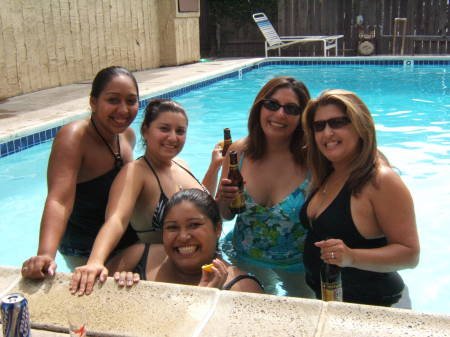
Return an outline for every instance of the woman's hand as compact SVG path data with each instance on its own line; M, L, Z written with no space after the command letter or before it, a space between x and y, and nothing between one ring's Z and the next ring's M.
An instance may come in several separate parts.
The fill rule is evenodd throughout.
M99 281L103 283L106 281L108 274L108 270L103 264L95 263L89 263L86 265L75 268L75 271L72 276L72 280L69 289L72 294L78 293L78 296L82 296L84 294L88 295L92 292L95 282L98 276Z
M223 178L220 182L218 190L216 197L217 201L224 203L228 205L235 199L239 189L236 185L231 185L232 181L231 180L227 178Z
M122 287L125 286L130 287L139 282L140 281L140 277L138 273L134 273L129 271L123 271L121 272L115 272L114 275L114 279L118 284L118 285Z
M228 277L228 273L226 264L221 260L216 258L212 262L213 266L212 268L213 272L208 272L202 269L202 276L198 286L216 288L221 289L225 283Z
M23 263L21 272L24 278L38 279L42 279L48 276L54 276L57 266L57 265L53 258L46 255L39 255L30 258Z
M313 243L317 246L315 247L319 247L321 251L321 258L325 263L337 265L341 267L348 267L352 266L353 259L352 256L352 250L348 247L345 244L342 240L338 239L329 239Z
M218 168L222 166L224 158L222 155L223 143L223 141L221 142L216 143L212 152L211 159L211 163L213 166Z

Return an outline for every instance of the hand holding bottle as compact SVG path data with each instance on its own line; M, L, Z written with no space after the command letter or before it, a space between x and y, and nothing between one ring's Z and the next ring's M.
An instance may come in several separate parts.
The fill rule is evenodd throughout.
M345 243L340 239L328 239L316 242L315 241L315 246L320 248L321 252L321 259L326 263L337 265L341 267L347 267L352 266L353 258L352 259L351 249L345 245Z

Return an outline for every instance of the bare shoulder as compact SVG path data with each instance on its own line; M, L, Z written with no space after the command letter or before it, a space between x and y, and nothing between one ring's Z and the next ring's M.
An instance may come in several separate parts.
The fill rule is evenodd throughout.
M133 148L136 142L136 136L134 130L130 127L128 127L123 133L125 138L129 144L130 143Z
M83 141L84 137L86 136L88 125L88 121L84 119L80 120L74 121L63 126L58 132L55 138L55 142L65 144L63 143L78 144Z
M395 189L401 187L406 187L404 183L401 178L397 172L395 172L393 168L383 163L377 168L376 173L373 179L374 184L371 184L378 190Z
M253 278L248 277L249 275L237 267L229 265L227 269L228 273L227 283L231 282L239 277L243 277L234 284L232 286L230 290L237 291L247 292L260 293L264 293L259 283Z
M155 175L149 174L149 169L144 159L140 158L141 159L137 159L125 164L121 170L119 172L120 175L123 175L129 178L130 180L134 180L144 178L148 175L149 176L153 176Z
M375 176L372 179L372 183L367 185L363 190L363 194L366 193L372 201L379 202L383 203L389 200L395 201L395 199L400 200L404 200L403 198L411 199L410 192L406 185L401 178L397 172L391 167L385 164L381 164L377 169Z
M245 138L237 139L239 140L233 142L230 147L229 150L232 151L236 151L238 155L238 156L243 152L244 152L247 146L247 137L243 137Z
M173 160L173 161L187 169L189 169L189 166L186 161L178 157L175 157Z

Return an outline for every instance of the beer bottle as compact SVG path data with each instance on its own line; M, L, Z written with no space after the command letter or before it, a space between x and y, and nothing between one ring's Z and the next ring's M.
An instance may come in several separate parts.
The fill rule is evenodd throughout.
M232 143L231 133L229 128L224 128L224 139L222 153L223 158L226 154L229 147Z
M343 296L341 276L341 269L338 265L323 263L321 267L320 273L321 283L321 293L323 301L343 301Z
M237 152L232 150L230 153L230 164L229 168L228 177L231 181L231 185L236 186L239 188L238 194L236 196L229 206L231 211L235 214L244 212L246 208L244 195L243 194L244 183L243 178L240 172L238 167Z

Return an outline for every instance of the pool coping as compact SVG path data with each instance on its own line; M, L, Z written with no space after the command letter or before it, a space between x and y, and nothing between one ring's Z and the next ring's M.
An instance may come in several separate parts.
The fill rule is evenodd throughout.
M388 56L354 57L285 57L220 59L176 67L159 68L146 71L134 72L140 86L140 107L145 106L149 100L156 97L171 98L211 84L226 78L243 76L242 74L262 66L277 65L301 65L305 66L326 65L385 65L409 67L420 65L441 66L450 64L450 56ZM34 121L32 114L26 112L18 121L9 127L0 127L0 158L8 156L12 154L53 139L59 129L64 125L74 120L85 118L90 114L88 102L88 95L62 104L51 107L52 112L48 114L46 108L35 111L33 115L38 116ZM173 82L167 83L155 81L152 77L157 73L167 71L178 72L177 78ZM53 88L44 90L39 92L58 90ZM19 98L35 95L35 93L18 97ZM0 101L0 112L4 104ZM91 86L87 82L85 88Z

